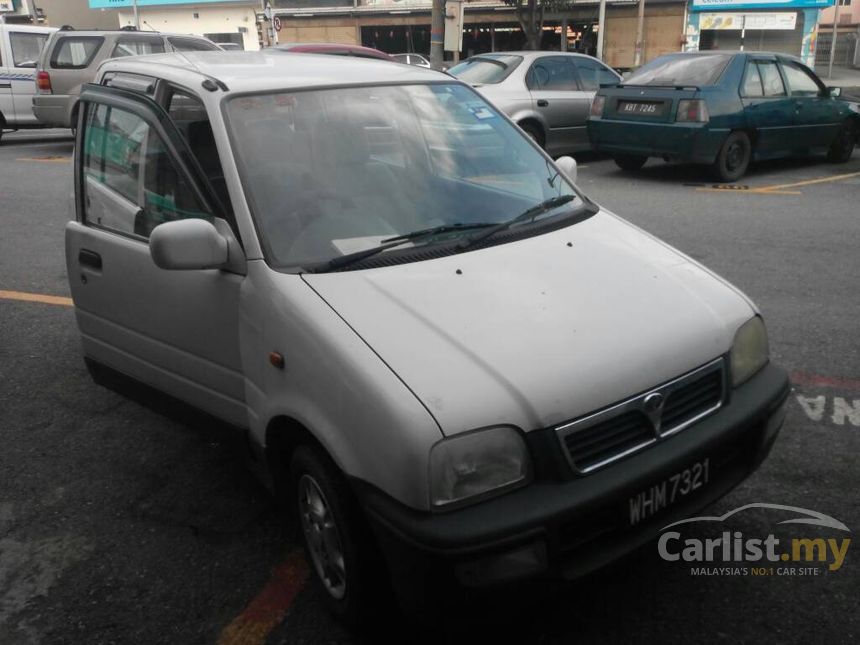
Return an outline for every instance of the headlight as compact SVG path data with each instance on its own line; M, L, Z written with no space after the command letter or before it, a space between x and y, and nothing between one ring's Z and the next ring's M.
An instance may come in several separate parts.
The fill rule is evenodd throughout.
M433 508L439 508L492 492L497 492L526 483L532 477L529 454L521 434L513 427L495 427L449 438L437 443L431 450L429 471L431 504Z
M737 386L748 380L752 376L768 362L769 356L768 338L765 326L761 318L757 316L744 323L736 332L731 352L731 369L733 386Z

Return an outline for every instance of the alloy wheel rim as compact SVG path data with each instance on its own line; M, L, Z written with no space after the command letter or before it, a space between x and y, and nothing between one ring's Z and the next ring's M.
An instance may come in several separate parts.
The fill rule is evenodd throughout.
M346 567L340 535L330 504L314 478L306 474L300 478L298 486L299 509L303 531L312 562L321 581L330 595L340 601L346 594Z

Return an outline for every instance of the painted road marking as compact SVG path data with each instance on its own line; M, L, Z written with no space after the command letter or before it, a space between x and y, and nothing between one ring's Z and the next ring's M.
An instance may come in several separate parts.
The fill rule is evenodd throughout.
M860 172L854 172L790 183L750 188L745 190L737 188L730 189L716 185L709 187L700 187L695 190L702 192L724 192L727 190L733 190L747 194L791 195L798 195L803 193L798 191L784 190L798 187L824 183L829 183L836 182L856 177L860 177Z
M30 157L18 158L17 161L29 162L50 163L66 163L71 161L71 157L67 156L46 156L42 157Z
M73 306L72 298L31 293L12 291L8 291L0 290L0 299L21 301L66 306Z
M291 604L303 587L309 575L309 570L302 551L295 551L288 555L285 561L273 571L269 581L255 598L247 606L221 633L218 640L218 645L256 645L264 643L271 631L282 622Z
M832 404L829 408L832 414L826 416L828 399L825 395L811 396L796 395L796 399L809 419L816 422L829 421L839 426L845 426L846 422L855 427L860 427L860 399L847 399L843 397L832 397Z
M856 427L860 427L860 399L850 399L846 397L838 396L830 397L824 394L809 395L797 394L795 398L803 411L810 420L819 423L828 421L838 426L850 425ZM799 372L792 372L791 377L792 383L799 386L825 387L835 389L860 391L860 380L816 375Z

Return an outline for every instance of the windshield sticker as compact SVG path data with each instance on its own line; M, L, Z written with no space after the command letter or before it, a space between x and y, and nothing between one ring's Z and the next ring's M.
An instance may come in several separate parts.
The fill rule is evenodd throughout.
M469 108L472 113L477 119L482 120L493 118L496 116L491 110L484 106L477 107L473 107Z

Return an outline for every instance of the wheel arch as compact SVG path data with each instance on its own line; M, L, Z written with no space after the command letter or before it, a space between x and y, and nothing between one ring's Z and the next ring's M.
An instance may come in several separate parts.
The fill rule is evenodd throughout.
M317 450L331 461L342 474L344 471L335 456L311 430L302 422L292 417L282 414L272 418L266 426L264 452L266 462L276 493L281 493L288 489L289 483L288 471L291 458L297 448L304 445L310 446Z

